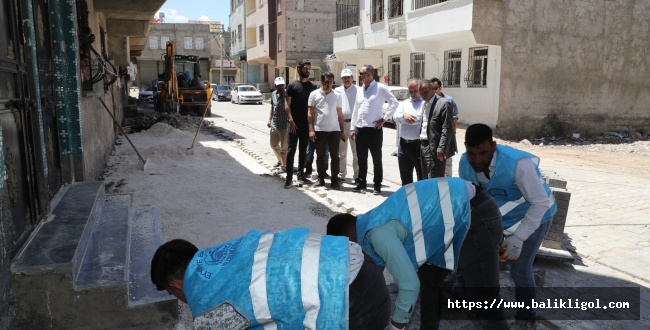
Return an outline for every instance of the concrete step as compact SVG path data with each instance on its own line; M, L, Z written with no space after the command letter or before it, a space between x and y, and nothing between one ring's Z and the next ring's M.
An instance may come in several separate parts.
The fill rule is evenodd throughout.
M125 285L126 281L127 245L128 232L132 198L130 194L122 194L118 195L99 196L97 203L99 216L94 219L94 224L88 224L92 229L85 248L81 256L80 266L74 277L74 284L75 290L81 290L89 288L121 285Z
M103 188L103 182L82 182L71 185L57 203L52 212L51 220L41 223L25 246L12 263L12 274L41 274L55 270L62 271L69 271L75 266L77 259L77 251L80 241L87 239L86 224L95 215L96 209L95 202L98 196L102 194Z
M133 215L130 226L130 243L128 255L129 279L128 287L129 307L135 307L148 304L170 304L177 305L176 298L170 295L165 291L158 291L150 280L150 267L152 258L158 247L164 243L160 221L159 210L152 206L137 207L133 211Z
M12 290L15 309L15 328L24 329L121 329L125 328L162 329L172 329L178 316L178 304L176 299L165 292L157 292L149 279L148 272L151 255L163 240L158 213L155 208L132 210L130 195L102 195L103 183L83 183L73 185L61 196L53 213L53 219L38 228L12 266ZM137 276L128 274L130 269L136 270ZM130 281L135 288L129 288ZM129 298L132 291L133 302Z

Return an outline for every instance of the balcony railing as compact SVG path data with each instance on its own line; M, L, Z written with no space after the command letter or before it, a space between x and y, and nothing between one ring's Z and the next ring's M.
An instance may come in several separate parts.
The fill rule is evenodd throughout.
M412 10L414 10L422 8L436 4L448 1L449 0L413 0L412 3Z
M338 31L342 30L359 25L359 5L340 4L335 5L337 9L336 22L336 30Z

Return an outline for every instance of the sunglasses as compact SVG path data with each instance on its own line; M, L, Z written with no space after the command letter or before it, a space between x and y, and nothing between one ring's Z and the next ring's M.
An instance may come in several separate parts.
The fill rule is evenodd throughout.
M365 72L363 73L359 73L359 76L362 77L367 74L369 73Z

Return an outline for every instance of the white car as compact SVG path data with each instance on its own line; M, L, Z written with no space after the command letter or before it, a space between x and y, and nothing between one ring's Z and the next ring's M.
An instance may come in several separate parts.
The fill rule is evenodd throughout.
M148 88L140 91L139 94L139 100L142 101L149 102L153 102L154 96L154 92L152 87L150 87Z
M396 97L399 102L401 102L409 98L410 96L409 92L407 87L393 86L387 86L390 92ZM383 104L382 113L384 114L387 112L389 105L388 101ZM389 123L395 124L392 117L387 120L388 124Z
M239 104L246 103L253 103L262 104L263 96L254 86L250 85L240 85L233 88L231 92L231 103L235 103Z

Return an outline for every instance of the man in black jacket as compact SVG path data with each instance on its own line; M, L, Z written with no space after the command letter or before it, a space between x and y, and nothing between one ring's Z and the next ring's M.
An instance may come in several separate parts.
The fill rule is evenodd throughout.
M437 96L436 91L440 85L438 77L430 80L424 79L419 81L419 90L420 94L425 101L422 112L423 120L422 128L420 134L420 152L423 174L427 178L443 177L445 173L445 169L446 159L454 155L456 142L453 127L453 109L450 103L443 97ZM433 82L438 82L438 86Z

